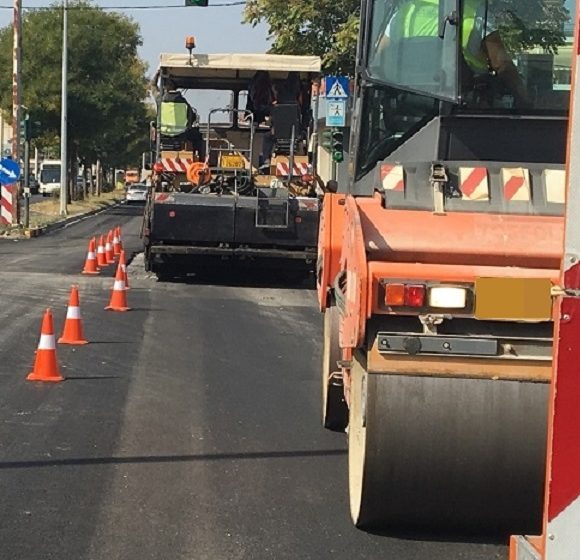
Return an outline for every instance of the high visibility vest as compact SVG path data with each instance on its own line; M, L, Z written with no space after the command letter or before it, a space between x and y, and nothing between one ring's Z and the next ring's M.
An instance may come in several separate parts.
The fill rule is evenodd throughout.
M162 135L169 136L177 136L183 133L187 130L188 118L187 112L188 108L187 104L182 102L164 101L161 104L161 117L160 130Z
M434 37L438 35L440 18L439 11L439 0L409 0L402 5L394 16L389 29L390 36L393 41L400 39L419 37ZM462 49L465 60L472 70L479 73L487 72L488 68L487 59L482 49L482 43L484 36L483 31L477 28L477 19L483 17L481 11L485 9L485 0L465 0L463 4L462 31Z

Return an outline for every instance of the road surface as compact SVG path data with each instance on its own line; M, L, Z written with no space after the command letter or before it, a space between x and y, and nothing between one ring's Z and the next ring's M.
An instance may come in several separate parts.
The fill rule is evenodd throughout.
M506 547L491 543L469 543L453 537L435 539L419 535L375 535L353 529L348 516L345 437L324 431L319 425L319 378L321 317L317 311L314 292L299 287L271 286L257 279L234 279L233 285L182 283L159 283L145 274L139 256L131 265L130 313L105 312L113 272L97 277L79 276L89 237L122 224L126 249L132 254L139 250L140 209L121 206L38 239L18 241L0 240L0 269L2 313L0 332L0 557L12 560L163 560L309 559L492 560L507 558ZM51 387L24 381L32 363L43 310L50 305L54 309L57 334L61 328L71 283L79 283L85 331L91 343L84 347L58 347L58 358L67 381Z

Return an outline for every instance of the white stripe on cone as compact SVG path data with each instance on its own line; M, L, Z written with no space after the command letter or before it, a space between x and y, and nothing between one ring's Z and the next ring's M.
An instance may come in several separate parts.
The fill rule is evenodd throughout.
M95 253L93 252L88 252L87 259L90 260L94 260L96 257Z
M113 291L124 291L125 289L125 285L124 280L115 280L113 288Z
M67 310L66 318L69 319L75 319L79 320L81 319L80 308L76 306L69 306Z
M105 253L105 250L103 246L101 245L99 245L97 251L98 253L103 254Z
M55 339L54 334L41 334L39 343L38 350L55 350L56 348Z

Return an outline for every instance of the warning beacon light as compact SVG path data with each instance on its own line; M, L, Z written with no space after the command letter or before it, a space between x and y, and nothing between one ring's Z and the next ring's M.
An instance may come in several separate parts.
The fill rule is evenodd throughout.
M190 56L192 55L192 51L196 46L195 41L195 37L193 36L187 36L186 39L185 44L186 48L189 52Z

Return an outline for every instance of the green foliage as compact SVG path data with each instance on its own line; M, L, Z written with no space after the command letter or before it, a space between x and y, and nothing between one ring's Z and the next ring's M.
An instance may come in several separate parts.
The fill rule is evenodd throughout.
M324 69L329 72L352 73L354 68L357 35L358 33L360 0L249 0L245 7L244 21L256 25L263 21L268 24L270 37L274 40L271 52L276 53L306 55L317 55L322 57Z
M144 100L147 94L146 67L136 53L141 41L138 25L122 14L104 12L87 0L73 0L69 2L68 115L68 136L70 153L86 161L94 161L101 156L105 165L121 165L135 161L148 144L148 115ZM56 4L48 10L26 12L23 21L23 103L29 108L31 120L42 122L42 137L38 143L49 148L54 146L60 131L62 28L62 5ZM10 26L0 30L0 107L6 114L11 110L12 54L12 30Z

